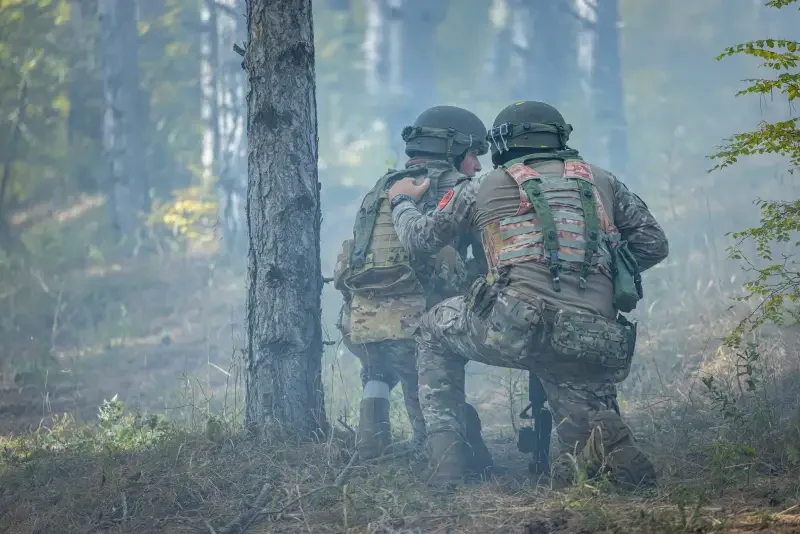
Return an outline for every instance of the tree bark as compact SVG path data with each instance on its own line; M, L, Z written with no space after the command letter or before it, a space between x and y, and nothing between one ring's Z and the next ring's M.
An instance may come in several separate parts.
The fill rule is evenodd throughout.
M100 0L98 8L102 35L105 103L104 144L111 171L110 203L113 224L120 236L130 236L138 230L137 211L147 211L149 207L149 192L145 158L144 128L147 123L146 108L141 90L138 62L138 38L135 3L130 0Z
M248 39L245 66L250 82L247 98L248 172L247 212L249 243L247 283L247 324L246 425L253 430L265 430L271 435L306 437L326 428L321 375L322 340L321 333L321 293L323 285L320 257L320 187L317 171L318 149L313 28L311 0L248 0Z

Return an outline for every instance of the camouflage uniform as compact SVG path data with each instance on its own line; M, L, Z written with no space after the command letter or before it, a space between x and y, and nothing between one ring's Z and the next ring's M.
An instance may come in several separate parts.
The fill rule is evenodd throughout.
M466 281L466 268L462 257L457 254L438 262L431 278L426 280L429 291L428 295L414 294L383 297L363 298L344 292L345 300L341 309L337 326L341 333L343 342L350 352L358 358L362 365L360 376L363 388L371 381L379 381L387 384L390 391L400 384L403 390L405 407L411 424L413 441L422 444L425 439L425 423L419 400L418 383L418 373L416 365L416 345L413 334L424 312L446 296L462 292ZM453 187L461 174L445 162L432 162L428 165L451 168L439 180L439 198ZM407 166L421 163L412 159ZM380 340L365 342L361 339Z
M618 373L601 364L582 362L580 356L567 362L553 350L554 323L565 313L578 313L590 323L597 319L599 327L617 314L611 307L610 288L589 298L578 290L578 277L570 273L561 273L561 290L554 291L550 285L531 283L534 267L547 274L547 267L524 261L505 271L503 283L487 284L481 289L492 294L488 305L481 307L473 294L444 300L424 315L418 333L418 362L421 400L429 435L451 431L463 436L466 428L459 407L465 402L464 367L468 359L491 365L531 370L540 378L546 391L559 436L569 449L583 450L589 466L603 460L599 440L593 440L585 447L594 427L599 427L607 449L632 447L633 453L612 467L622 472L628 469L652 470L649 461L632 441L632 436L618 415L615 383L621 379ZM496 211L506 209L505 217L512 216L520 201L515 183L502 167L476 181L464 180L456 186L449 202L430 215L421 214L411 202L400 202L393 211L393 221L400 240L407 249L434 252L459 234L476 229L483 231L484 245L487 249L487 229L498 216ZM666 236L643 201L607 171L591 165L596 182L602 182L602 195L617 229L622 235L643 271L663 260L669 251ZM543 158L532 167L558 171L565 166L561 161ZM603 287L606 282L602 274L594 273L589 278L588 287ZM492 251L486 252L491 261Z

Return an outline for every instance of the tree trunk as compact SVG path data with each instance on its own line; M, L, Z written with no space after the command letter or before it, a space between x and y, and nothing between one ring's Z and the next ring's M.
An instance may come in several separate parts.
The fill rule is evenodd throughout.
M389 97L386 115L390 149L399 160L403 160L405 145L400 134L403 128L411 123L417 115L437 102L435 63L435 34L438 26L444 18L448 4L447 0L385 0L386 26L385 34L388 65L388 75L386 90Z
M529 66L527 71L532 77L527 82L528 90L532 94L531 98L559 107L564 103L564 97L568 96L576 78L577 60L576 46L577 34L577 20L570 14L573 9L568 0L551 0L533 4L532 23L531 49L528 56Z
M621 25L618 0L598 0L596 10L597 39L595 48L593 93L595 100L595 111L598 123L604 135L610 170L623 179L627 177L628 156L627 123L624 110L624 93L621 70L619 29Z
M244 16L246 8L241 0L218 0L217 5L226 6L219 14L220 66L219 86L220 102L220 138L218 194L220 218L222 225L224 245L229 253L240 252L240 245L245 245L246 235L244 231L244 199L247 186L246 173L246 157L244 153L244 119L245 107L244 98L246 81L241 65L241 58L232 49L234 42L240 46L246 39L246 20ZM246 254L246 248L241 246L241 252Z
M94 164L94 158L89 157L89 146L102 146L103 138L103 91L97 56L98 51L97 0L70 0L70 22L72 29L72 38L76 51L74 58L69 67L70 71L68 97L70 103L67 121L67 140L70 150L75 157L71 159L70 173L75 184L84 192L95 192L101 184L98 179L98 169Z
M492 30L489 52L487 56L486 70L489 77L500 79L506 76L509 63L509 51L511 48L511 24L510 19L511 14L508 0L491 0L488 14L490 23Z
M215 176L219 169L221 151L220 146L220 125L218 76L219 64L219 32L216 2L212 0L206 0L204 5L201 9L201 19L205 30L201 39L201 85L203 97L202 106L202 117L206 124L203 145L204 180L210 180Z
M248 171L247 216L249 231L247 290L247 326L246 425L252 429L266 429L271 434L308 437L319 429L326 430L321 373L322 342L321 331L321 293L323 285L320 258L320 187L317 171L318 149L313 28L311 0L248 0L248 38L245 67L251 81L248 93Z
M146 171L143 129L147 123L138 67L138 38L135 3L130 0L101 0L98 8L102 37L105 102L106 106L104 122L104 144L111 171L110 203L113 226L121 236L132 236L138 229L137 211L147 211L149 207L148 183Z
M507 78L512 89L511 100L529 100L533 99L528 85L531 75L528 71L530 61L528 60L531 50L532 29L531 18L531 6L524 0L509 0L508 6L510 13L509 42L510 46L507 52L509 56L508 64L510 71Z
M365 22L364 39L362 44L365 66L365 86L367 94L373 97L379 95L382 90L385 76L386 54L386 41L385 37L386 25L385 19L386 11L383 0L364 0L365 14Z

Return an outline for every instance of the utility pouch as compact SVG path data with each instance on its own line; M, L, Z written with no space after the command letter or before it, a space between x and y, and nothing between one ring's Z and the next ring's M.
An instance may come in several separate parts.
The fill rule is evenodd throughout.
M534 339L537 328L541 324L544 307L544 302L538 298L524 297L517 292L507 287L497 291L493 303L484 320L485 328L484 344L500 353L521 359L527 358L534 349Z
M620 315L616 321L609 320L599 315L561 309L556 313L550 343L554 351L565 361L573 361L579 363L604 367L613 373L615 381L621 381L628 376L635 346L636 334L636 326Z
M621 241L611 248L612 252L613 304L617 310L627 313L635 309L637 304L643 297L643 290L640 270L637 261L628 248L627 241Z

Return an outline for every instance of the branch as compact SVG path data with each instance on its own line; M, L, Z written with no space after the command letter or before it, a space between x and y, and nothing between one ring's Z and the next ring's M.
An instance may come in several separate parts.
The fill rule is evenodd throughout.
M247 528L255 519L258 514L266 505L271 486L268 480L262 488L254 503L253 507L242 512L231 522L218 533L221 534L237 534L245 532Z

